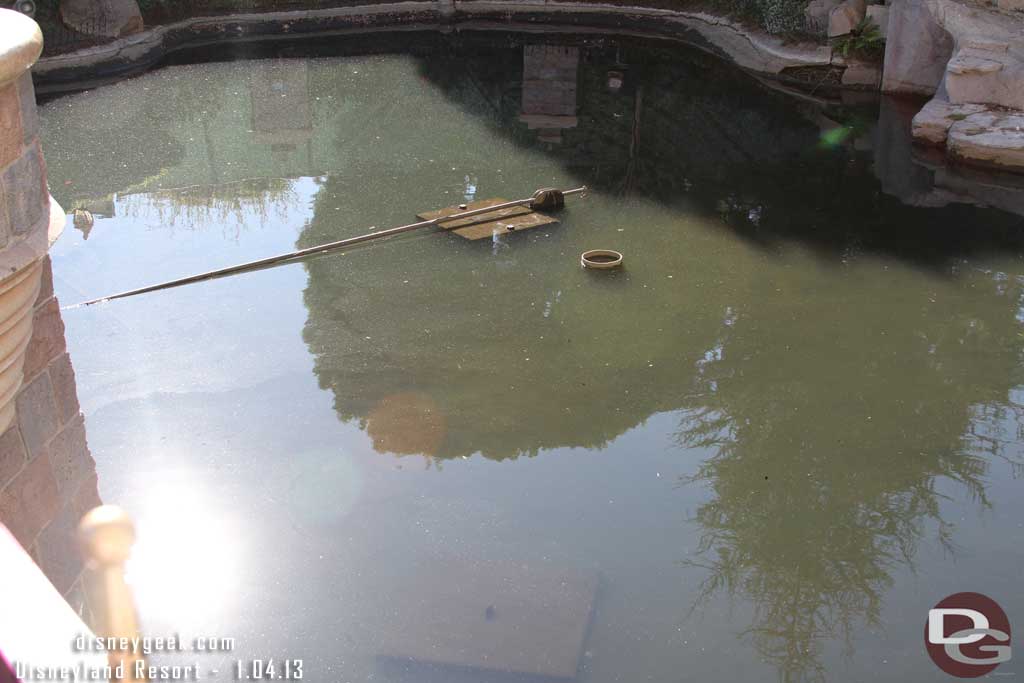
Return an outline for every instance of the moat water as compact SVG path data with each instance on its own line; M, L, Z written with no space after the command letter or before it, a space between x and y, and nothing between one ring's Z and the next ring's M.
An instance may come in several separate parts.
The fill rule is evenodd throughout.
M283 48L275 58L165 66L144 76L49 101L41 112L51 191L66 209L87 208L96 222L68 228L52 250L56 294L64 304L412 221L418 212L485 198L527 196L539 187L591 186L588 197L570 199L558 225L474 242L431 229L308 261L62 313L103 499L129 509L140 537L130 569L146 634L234 637L234 652L156 657L157 662L195 662L229 681L237 659L301 660L305 681L519 680L514 673L470 672L414 655L453 637L519 618L543 637L493 653L498 671L517 657L578 657L579 681L935 680L921 637L928 609L951 592L980 590L1023 618L1024 508L1024 221L1008 209L1019 195L1003 189L997 202L932 189L937 170L912 159L898 103L821 106L786 96L701 53L603 38L568 44L496 35L420 39L362 56L310 57ZM623 270L598 273L579 268L581 251L612 248L626 255ZM578 653L556 609L591 611ZM567 598L537 576L574 576L597 589ZM480 606L479 625L463 614L466 601Z

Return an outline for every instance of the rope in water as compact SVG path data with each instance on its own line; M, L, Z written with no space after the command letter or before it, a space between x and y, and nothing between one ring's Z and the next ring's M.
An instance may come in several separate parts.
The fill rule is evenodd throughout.
M495 205L463 211L449 215L365 234L219 269L126 291L90 300L66 308L75 308L181 286L264 268L293 261L308 256L322 254L358 244L452 221L489 213L508 208L529 205L532 210L556 210L564 207L564 197L583 193L588 189L584 186L563 191L550 188L539 189L529 198L510 201Z

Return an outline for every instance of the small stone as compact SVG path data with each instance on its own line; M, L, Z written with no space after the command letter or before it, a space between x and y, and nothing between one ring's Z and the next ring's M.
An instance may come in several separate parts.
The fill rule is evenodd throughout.
M54 475L62 500L66 501L70 499L82 483L87 480L90 474L95 472L95 462L88 448L83 418L80 417L56 436L50 446L50 460Z
M26 380L30 380L36 375L44 370L50 362L62 354L65 350L65 339L63 322L60 315L59 305L56 298L52 298L34 311L32 337L26 349L23 370Z
M843 73L841 80L843 85L852 86L864 86L872 88L878 88L881 78L881 68L875 64L860 62L854 62L849 64Z
M8 84L0 88L0 168L4 168L17 159L21 151L23 143L23 132L21 120L21 108L16 84Z
M54 519L45 528L39 536L37 543L38 564L55 588L62 594L70 590L84 568L82 558L77 546L76 529L81 516L69 506L65 506Z
M20 432L17 425L12 425L0 438L0 490L21 471L27 461L27 455L21 437Z
M827 36L829 25L829 18L832 11L840 4L842 0L812 0L808 4L804 11L805 19L805 23L809 32L816 35L823 36Z
M44 458L35 458L21 472L0 494L0 518L23 547L28 548L42 529L54 518L59 508L57 488L48 460Z
M38 117L33 83L30 71L26 73L17 80L19 104L20 105L24 144L29 145L38 134Z
M847 35L859 24L866 14L866 0L845 0L830 12L828 34L829 38Z
M873 23L877 26L882 37L886 38L888 31L889 8L884 5L868 5L866 9L866 16L871 19Z
M19 235L28 233L43 218L43 210L48 200L45 191L45 176L41 153L37 144L33 144L15 161L7 168L2 177L3 192L6 196L10 223L14 234Z
M29 457L33 459L43 453L47 442L55 435L59 427L50 379L47 374L43 373L20 391L16 400L17 421L29 452Z
M74 371L69 354L66 353L51 363L49 370L61 424L66 424L79 415L79 409Z
M81 33L88 35L116 38L139 32L143 29L143 20L136 0L60 0L60 17L64 24Z
M37 307L44 303L49 299L53 297L53 284L52 263L48 254L43 260L43 266L40 284L40 290L35 303Z

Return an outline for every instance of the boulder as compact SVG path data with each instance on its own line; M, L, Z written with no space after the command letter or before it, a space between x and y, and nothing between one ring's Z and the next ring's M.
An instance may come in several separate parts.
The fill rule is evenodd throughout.
M890 7L882 86L883 92L932 95L937 91L945 73L946 65L953 53L954 43L948 32L938 23L924 0L894 0Z
M1024 0L997 0L997 6L1001 9L1011 11L1024 11Z
M949 130L955 123L985 110L984 105L972 104L954 104L939 98L934 98L923 109L914 116L912 123L912 136L916 142L933 145L941 145L945 144Z
M86 35L115 38L139 32L143 27L143 20L136 0L60 0L60 18L66 26Z
M985 111L968 116L964 120L955 122L949 129L947 146L949 154L955 158L969 163L991 167L1024 171L1024 112L1011 112Z
M831 10L829 15L828 36L832 38L849 34L861 21L866 15L866 0L845 0Z
M804 10L806 26L809 32L822 37L827 36L828 32L831 12L840 4L842 0L812 0Z

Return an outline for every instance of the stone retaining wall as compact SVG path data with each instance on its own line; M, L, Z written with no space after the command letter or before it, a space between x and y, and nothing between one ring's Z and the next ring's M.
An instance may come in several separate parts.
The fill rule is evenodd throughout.
M121 76L142 71L176 50L215 43L227 45L264 40L371 33L393 30L457 30L542 32L584 34L600 33L679 40L760 74L775 75L794 67L826 67L835 64L830 46L811 43L794 43L729 19L704 12L586 2L557 2L542 0L409 0L329 9L255 13L216 17L198 17L154 28L98 46L45 58L33 70L38 85L51 90L80 89L84 80Z

